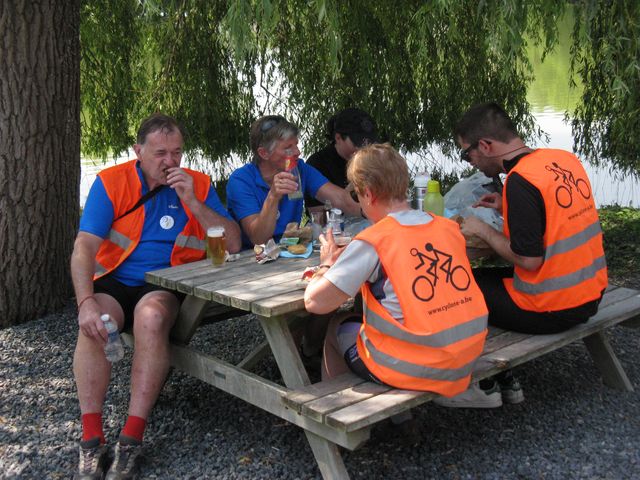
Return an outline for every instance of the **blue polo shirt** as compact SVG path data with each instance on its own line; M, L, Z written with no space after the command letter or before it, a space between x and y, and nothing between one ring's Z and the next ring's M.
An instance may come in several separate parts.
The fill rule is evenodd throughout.
M140 207L145 209L144 223L140 241L134 251L111 274L117 280L129 286L143 286L145 272L169 267L171 254L175 240L188 221L186 213L175 190L166 186ZM103 238L107 238L114 219L114 209L100 177L97 177L90 190L80 222L79 230ZM221 216L232 219L221 203L214 188L210 188L204 204ZM142 184L142 196L149 190L139 167L137 166L137 172Z
M250 215L259 214L268 195L270 188L264 180L257 165L253 163L249 163L235 170L231 175L227 184L227 202L229 210L234 219L239 222ZM289 200L287 194L281 198L278 207L278 212L275 229L273 236L275 241L279 241L286 228L287 223L301 221L303 209L303 199ZM315 197L319 189L329 181L316 169L299 158L298 163L302 186L301 188L304 195ZM249 248L253 245L243 230L242 234L243 246Z

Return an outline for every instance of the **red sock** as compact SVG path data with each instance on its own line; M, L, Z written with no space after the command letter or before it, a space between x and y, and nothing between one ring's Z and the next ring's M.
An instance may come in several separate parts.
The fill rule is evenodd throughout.
M82 431L82 441L86 441L98 437L100 438L100 444L106 444L102 427L102 413L98 413L90 413L81 415Z
M142 442L144 432L146 425L146 420L142 418L137 416L129 415L126 422L121 434L128 437L132 438L138 441Z

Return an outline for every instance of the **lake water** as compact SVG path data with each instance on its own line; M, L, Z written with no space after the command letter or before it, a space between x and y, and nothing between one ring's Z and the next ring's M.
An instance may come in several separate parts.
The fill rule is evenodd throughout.
M595 202L598 207L615 204L640 208L640 180L630 176L621 179L607 167L593 167L585 162L585 167L591 181ZM564 113L560 111L555 111L547 107L541 109L534 105L534 114L540 126L549 136L549 142L538 141L534 146L571 150L573 142L571 127L564 122ZM428 155L407 155L407 159L414 172L418 170L430 170L432 166L436 165L446 172L460 172L463 167L459 162L446 158L436 150L432 150ZM110 165L121 162L134 157L131 151L130 156L126 155L115 160L108 161L105 165L100 161L94 161L87 159L83 159L81 172L80 201L81 206L85 204L86 197L98 171ZM204 165L196 168L212 175L213 170ZM236 159L237 164L242 163Z
M565 149L571 151L574 143L570 125L564 122L565 111L572 112L579 98L581 88L570 89L568 83L570 58L568 37L571 29L570 17L562 19L560 26L560 43L554 52L546 57L544 63L539 61L541 51L531 46L529 50L529 56L534 67L535 79L529 87L527 96L538 124L548 136L548 141L539 140L529 143L529 146ZM621 178L613 172L610 167L593 167L584 161L591 183L597 207L614 204L640 208L640 179L629 176ZM421 171L430 171L436 166L444 172L459 172L466 166L441 154L436 147L417 154L410 154L406 156L412 172ZM127 155L106 163L84 159L82 161L80 193L80 204L83 206L90 187L98 171L107 166L124 161L134 156L132 151ZM210 174L216 181L213 168L207 168L206 162L199 162L197 169ZM234 157L227 166L226 174L243 162ZM305 159L313 152L304 152L304 145L300 145Z

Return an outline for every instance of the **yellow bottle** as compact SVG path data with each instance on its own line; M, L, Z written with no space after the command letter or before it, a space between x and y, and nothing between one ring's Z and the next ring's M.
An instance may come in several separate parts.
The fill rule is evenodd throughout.
M434 180L430 180L427 184L427 192L424 198L423 207L423 211L435 214L436 215L443 216L444 212L444 201L443 197L440 192L440 186L439 182Z

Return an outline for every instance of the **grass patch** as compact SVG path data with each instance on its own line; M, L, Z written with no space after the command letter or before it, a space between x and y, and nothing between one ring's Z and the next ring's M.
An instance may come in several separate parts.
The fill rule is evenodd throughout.
M609 272L610 283L632 287L640 288L640 209L616 206L609 206L599 209L600 219L604 235L604 246Z

